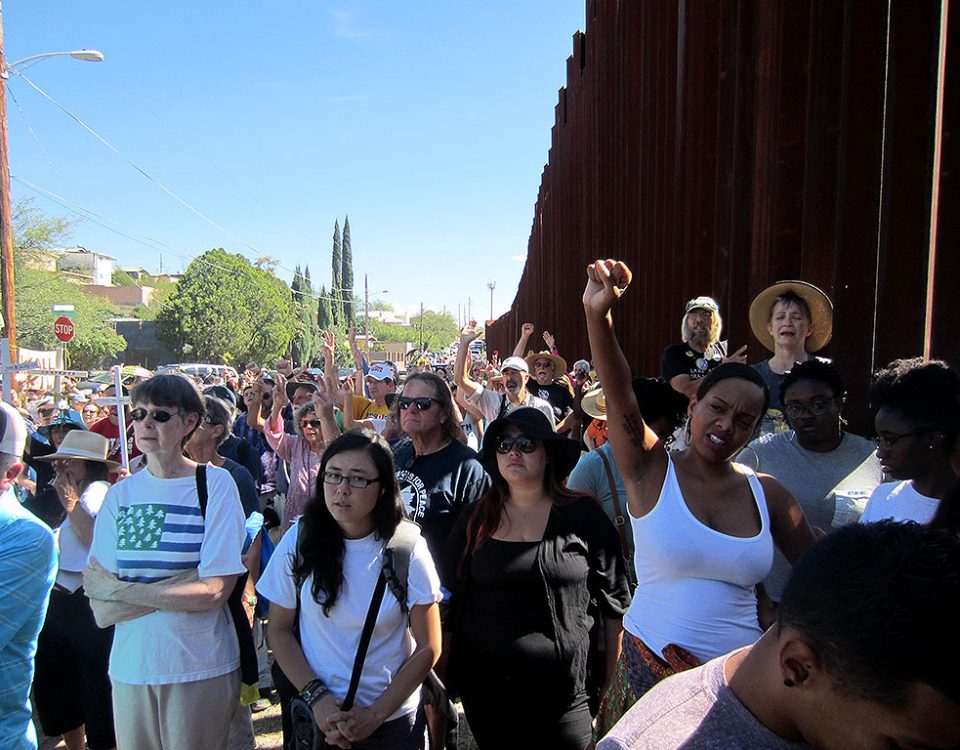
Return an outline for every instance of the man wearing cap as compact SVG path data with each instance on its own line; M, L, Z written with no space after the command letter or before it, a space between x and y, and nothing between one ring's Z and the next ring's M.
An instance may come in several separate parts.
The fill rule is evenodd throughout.
M375 362L370 366L364 379L370 398L355 394L352 399L353 411L353 419L357 421L373 417L384 417L390 412L386 402L387 395L397 391L396 375L390 364L386 362Z
M49 596L57 571L57 558L53 534L49 528L21 506L12 485L23 467L22 456L26 440L26 428L21 417L12 406L2 401L0 405L0 746L6 750L36 750L37 742L29 696L33 678L37 639L45 618Z
M661 361L661 376L676 390L689 398L694 395L698 387L698 381L714 368L725 362L746 362L745 345L734 354L727 357L727 341L720 341L722 323L717 302L712 297L700 296L687 302L681 326L682 343L669 346L664 350Z
M528 355L524 360L530 370L531 378L528 384L528 389L538 397L548 402L553 407L555 420L558 424L573 412L574 398L569 388L561 379L566 372L567 367L566 362L563 358L556 354L544 351L537 354Z
M832 336L833 310L832 302L824 292L812 284L797 280L778 281L759 293L751 303L749 314L751 328L756 338L774 355L770 358L752 365L761 375L771 395L767 412L761 421L760 430L762 435L788 430L780 397L780 388L787 373L798 363L814 359L814 354L826 346Z
M481 335L479 331L474 325L467 325L460 334L460 345L454 370L456 385L463 390L467 402L477 406L488 423L522 406L530 406L538 409L548 416L552 426L556 426L553 408L549 402L530 393L527 387L529 368L526 362L521 357L512 356L503 361L501 369L505 394L499 395L471 379L467 370L468 365L467 358L470 343Z

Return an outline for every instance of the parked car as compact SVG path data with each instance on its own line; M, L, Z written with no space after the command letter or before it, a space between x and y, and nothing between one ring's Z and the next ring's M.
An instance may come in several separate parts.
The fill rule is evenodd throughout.
M189 363L178 363L163 365L157 368L157 374L181 373L202 378L206 378L210 376L222 378L226 380L231 379L238 379L238 374L235 368L227 365L219 364Z

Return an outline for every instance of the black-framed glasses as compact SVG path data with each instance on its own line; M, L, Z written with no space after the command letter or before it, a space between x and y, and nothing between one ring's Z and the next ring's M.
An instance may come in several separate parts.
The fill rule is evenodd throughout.
M425 411L431 407L432 404L438 400L431 397L407 397L402 395L397 398L399 409L402 410L407 410L411 405L415 405L418 411Z
M158 409L149 412L145 409L141 407L131 411L130 416L134 422L142 422L149 416L155 422L162 424L169 422L175 416L180 412L170 412Z
M888 433L877 435L874 442L879 450L889 450L901 440L904 438L923 434L922 430L900 434Z
M827 412L831 405L836 399L830 398L828 399L816 399L806 404L795 403L785 404L785 410L786 414L789 418L794 419L801 417L805 413L815 417L821 416Z
M308 427L308 426L316 430L321 429L322 425L322 421L319 419L312 419L310 420L305 420L301 422L301 428Z
M496 449L499 454L507 454L515 448L522 453L529 454L536 450L540 442L538 439L524 435L515 435L513 436L502 436L497 443Z
M357 489L365 489L371 484L380 481L379 478L370 479L365 477L354 475L344 475L339 472L333 471L323 471L323 482L327 484L337 486L345 481L349 487Z

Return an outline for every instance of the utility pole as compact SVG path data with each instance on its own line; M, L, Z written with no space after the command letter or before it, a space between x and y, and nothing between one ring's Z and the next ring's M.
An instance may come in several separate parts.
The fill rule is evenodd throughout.
M369 297L368 276L366 272L364 276L364 347L365 353L369 353L368 319L369 307Z
M423 354L424 347L423 334L423 326L424 306L421 301L420 310L420 317L419 346L421 357Z
M489 320L493 321L493 293L496 286L496 282L491 281L487 283L487 287L490 291L490 315Z
M0 7L0 295L2 299L3 337L9 341L11 362L17 362L13 249L10 194L10 182L5 89L6 65L3 48L2 7Z
M470 297L468 297L467 310L467 318L468 322L473 319L472 318L472 301Z

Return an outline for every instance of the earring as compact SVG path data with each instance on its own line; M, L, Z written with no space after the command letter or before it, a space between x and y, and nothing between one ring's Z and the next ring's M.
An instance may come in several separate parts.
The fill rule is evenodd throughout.
M785 678L787 679L784 679L783 683L785 687L790 688L795 687L796 683L791 679L789 678Z

